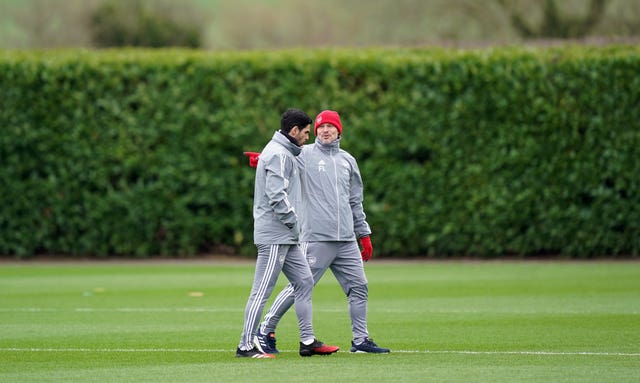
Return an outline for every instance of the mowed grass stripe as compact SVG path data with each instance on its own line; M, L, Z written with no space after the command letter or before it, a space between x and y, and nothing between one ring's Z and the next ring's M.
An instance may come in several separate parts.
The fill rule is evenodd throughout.
M191 313L211 313L230 312L232 313L243 312L242 308L137 308L133 307L113 308L105 308L101 309L80 307L66 309L29 307L31 308L0 308L0 313L18 313L22 312L27 313L73 312L80 313L176 313L184 312ZM560 309L556 310L511 310L507 309L497 310L456 310L434 309L421 310L415 309L383 309L376 309L380 313L395 313L402 314L421 313L444 314L470 314L493 313L516 315L548 314L569 315L599 314L604 311L588 310L564 310ZM343 312L344 308L321 308L313 311L330 313L335 312ZM609 314L623 314L640 315L640 311L625 310L627 311L608 311Z
M556 352L534 351L481 351L459 350L393 350L393 353L418 354L433 354L488 355L538 355L559 356L574 355L631 357L640 357L640 353L620 353L598 352ZM51 348L0 348L0 352L4 351L9 352L51 352L55 353L62 352L80 352L117 353L152 353L156 352L163 353L233 353L235 349L136 349L101 349L79 348L53 349ZM298 350L280 350L280 352L296 353Z

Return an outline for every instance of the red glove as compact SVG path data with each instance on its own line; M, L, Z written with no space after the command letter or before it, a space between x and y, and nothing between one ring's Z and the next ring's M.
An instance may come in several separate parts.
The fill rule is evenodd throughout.
M371 241L370 236L367 236L360 238L360 244L362 248L361 254L362 260L366 262L371 259L373 251L373 249Z
M258 152L244 152L243 154L249 158L249 166L253 168L257 168L258 164L258 161L260 153Z

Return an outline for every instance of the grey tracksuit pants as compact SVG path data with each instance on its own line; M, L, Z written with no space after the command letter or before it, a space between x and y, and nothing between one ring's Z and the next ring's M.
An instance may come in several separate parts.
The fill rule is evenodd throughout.
M243 329L238 347L243 350L253 349L253 338L257 329L264 307L274 288L281 270L285 275L291 287L292 305L295 300L295 309L298 319L301 340L314 339L312 324L312 302L313 278L306 259L298 245L265 245L257 244L258 253L252 289L245 309Z
M352 329L353 339L358 340L368 337L367 320L368 282L365 274L360 252L356 241L343 242L334 241L330 242L306 242L301 245L311 269L315 283L317 283L329 267L347 296ZM290 283L279 293L262 324L263 333L275 332L276 327L281 318L294 303L294 288Z

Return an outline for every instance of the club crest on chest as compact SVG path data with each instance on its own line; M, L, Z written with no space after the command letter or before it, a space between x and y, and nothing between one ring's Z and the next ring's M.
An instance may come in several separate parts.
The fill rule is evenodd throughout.
M349 162L343 159L341 163L343 167L343 173L347 175L350 174L351 168Z

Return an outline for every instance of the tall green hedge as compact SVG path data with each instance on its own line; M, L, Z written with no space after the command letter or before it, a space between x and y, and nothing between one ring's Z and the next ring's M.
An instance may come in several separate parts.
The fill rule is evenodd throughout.
M22 256L42 253L76 255L187 255L228 249L247 254L253 253L251 212L254 173L241 152L261 149L279 125L279 115L288 107L300 107L313 116L326 107L340 111L344 127L343 147L357 157L365 183L365 205L377 256L527 255L554 254L585 257L640 254L640 47L510 48L471 50L414 49L318 50L207 53L181 50L132 50L33 52L0 51L0 254Z

